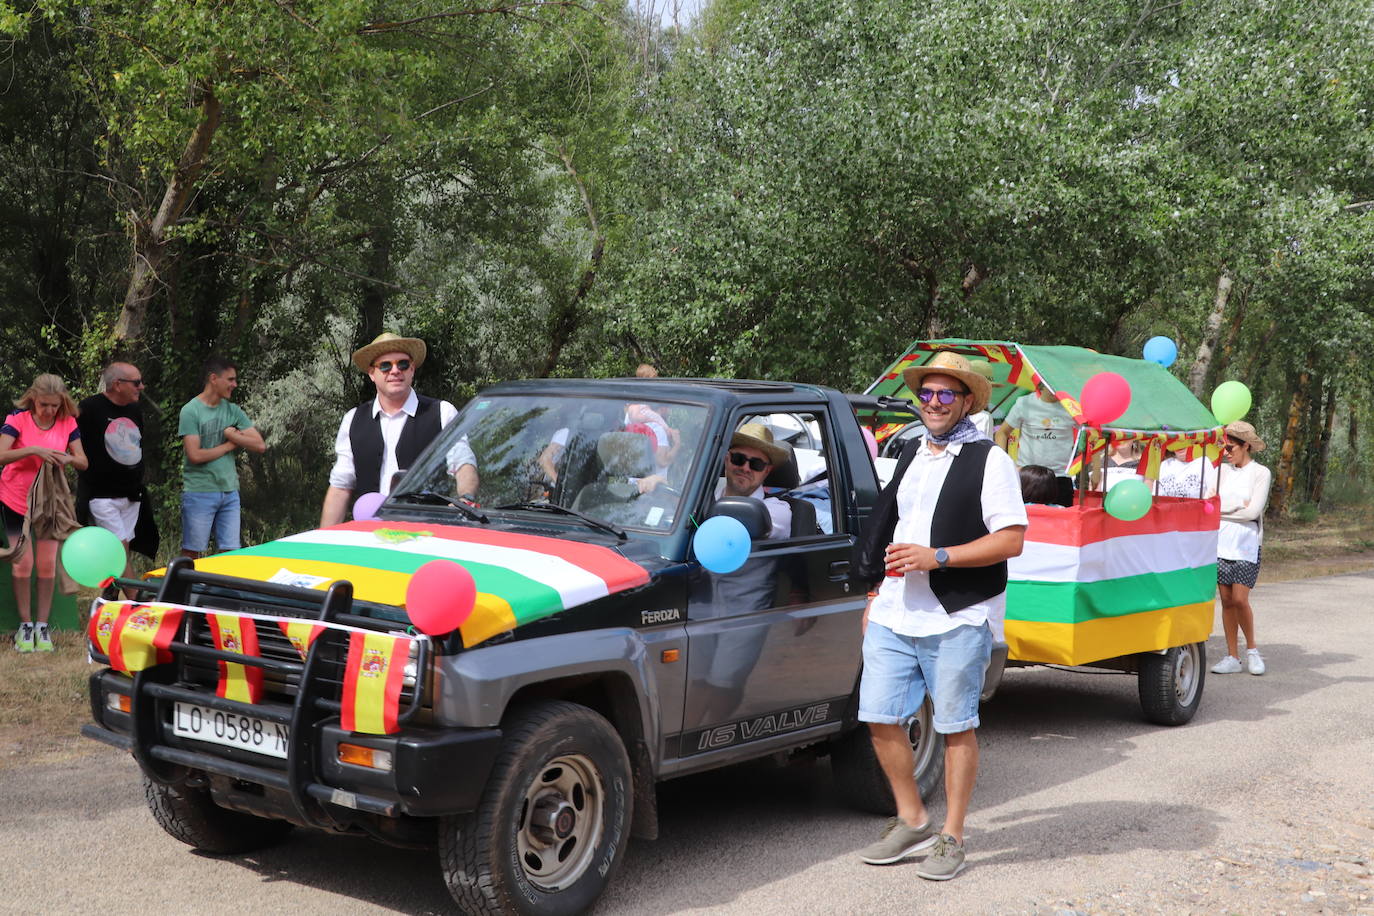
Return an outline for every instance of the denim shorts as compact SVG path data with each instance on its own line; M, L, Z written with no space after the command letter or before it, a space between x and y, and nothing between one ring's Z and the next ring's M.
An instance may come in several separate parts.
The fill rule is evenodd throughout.
M236 550L240 548L240 501L238 491L210 492L186 491L182 497L182 549L202 553L207 551L212 530L217 551Z
M953 734L979 727L979 702L992 645L992 635L987 623L978 626L960 625L944 633L923 637L911 637L898 634L880 624L868 623L863 646L864 665L860 683L859 721L886 724L905 724L917 715L929 690L934 708L932 728L938 733Z

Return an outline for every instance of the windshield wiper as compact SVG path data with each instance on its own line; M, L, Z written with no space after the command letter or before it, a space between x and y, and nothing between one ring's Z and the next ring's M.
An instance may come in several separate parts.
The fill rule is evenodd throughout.
M410 502L432 504L445 504L460 511L467 518L487 525L490 521L488 516L461 501L430 489L422 490L391 495L390 499L400 502Z
M492 507L497 510L522 510L547 512L577 518L592 527L605 531L614 535L621 541L627 540L628 536L624 530L608 522L603 521L557 504L531 501L524 501Z

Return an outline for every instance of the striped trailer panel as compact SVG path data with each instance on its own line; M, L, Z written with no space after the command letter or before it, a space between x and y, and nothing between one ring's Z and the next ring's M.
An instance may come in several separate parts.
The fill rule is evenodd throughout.
M410 576L424 564L438 558L458 562L472 574L478 591L474 611L460 629L465 646L473 646L497 634L608 595L646 584L650 580L646 569L607 547L560 539L473 528L374 520L342 524L195 561L199 570L263 581L293 577L316 577L313 588L323 590L334 580L347 579L359 600L403 607Z
M1006 636L1011 659L1031 662L1079 665L1127 654L1164 649L1207 639L1212 627L1216 584L1216 553L1219 518L1216 501L1156 497L1147 516L1132 523L1110 517L1101 506L1101 494L1088 493L1084 504L1068 508L1038 505L1026 506L1030 522L1022 555L1010 561L1006 609Z

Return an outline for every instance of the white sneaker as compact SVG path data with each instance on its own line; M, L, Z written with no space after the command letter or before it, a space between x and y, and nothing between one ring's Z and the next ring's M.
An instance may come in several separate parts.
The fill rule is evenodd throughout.
M1215 674L1225 674L1238 673L1242 671L1242 666L1240 661L1236 656L1227 655L1211 668L1211 672Z
M1251 648L1247 652L1247 666L1249 674L1257 676L1262 675L1266 672L1266 665L1258 649Z

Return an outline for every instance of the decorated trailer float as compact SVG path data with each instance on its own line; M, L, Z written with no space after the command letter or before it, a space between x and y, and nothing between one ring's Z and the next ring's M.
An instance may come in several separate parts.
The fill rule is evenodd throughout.
M1214 495L1223 432L1215 417L1180 381L1159 364L1065 346L1032 346L1003 341L949 339L916 342L868 388L868 406L856 409L880 442L879 478L903 439L920 434L918 416L902 404L915 398L902 382L902 369L925 363L935 351L950 350L982 362L994 385L989 407L995 424L1007 416L1016 400L1039 389L1053 391L1072 439L1072 460L1052 470L1076 483L1064 505L1030 505L1024 551L1010 562L1006 610L1006 659L1009 666L1041 664L1106 668L1138 674L1141 707L1149 720L1174 726L1190 720L1201 702L1205 675L1205 641L1212 628L1219 515ZM1137 477L1115 483L1105 494L1098 481L1111 478L1105 467L1109 445L1138 442L1141 452ZM1169 455L1197 470L1198 492L1180 496L1160 495L1158 481ZM1017 455L1015 434L1008 450Z

